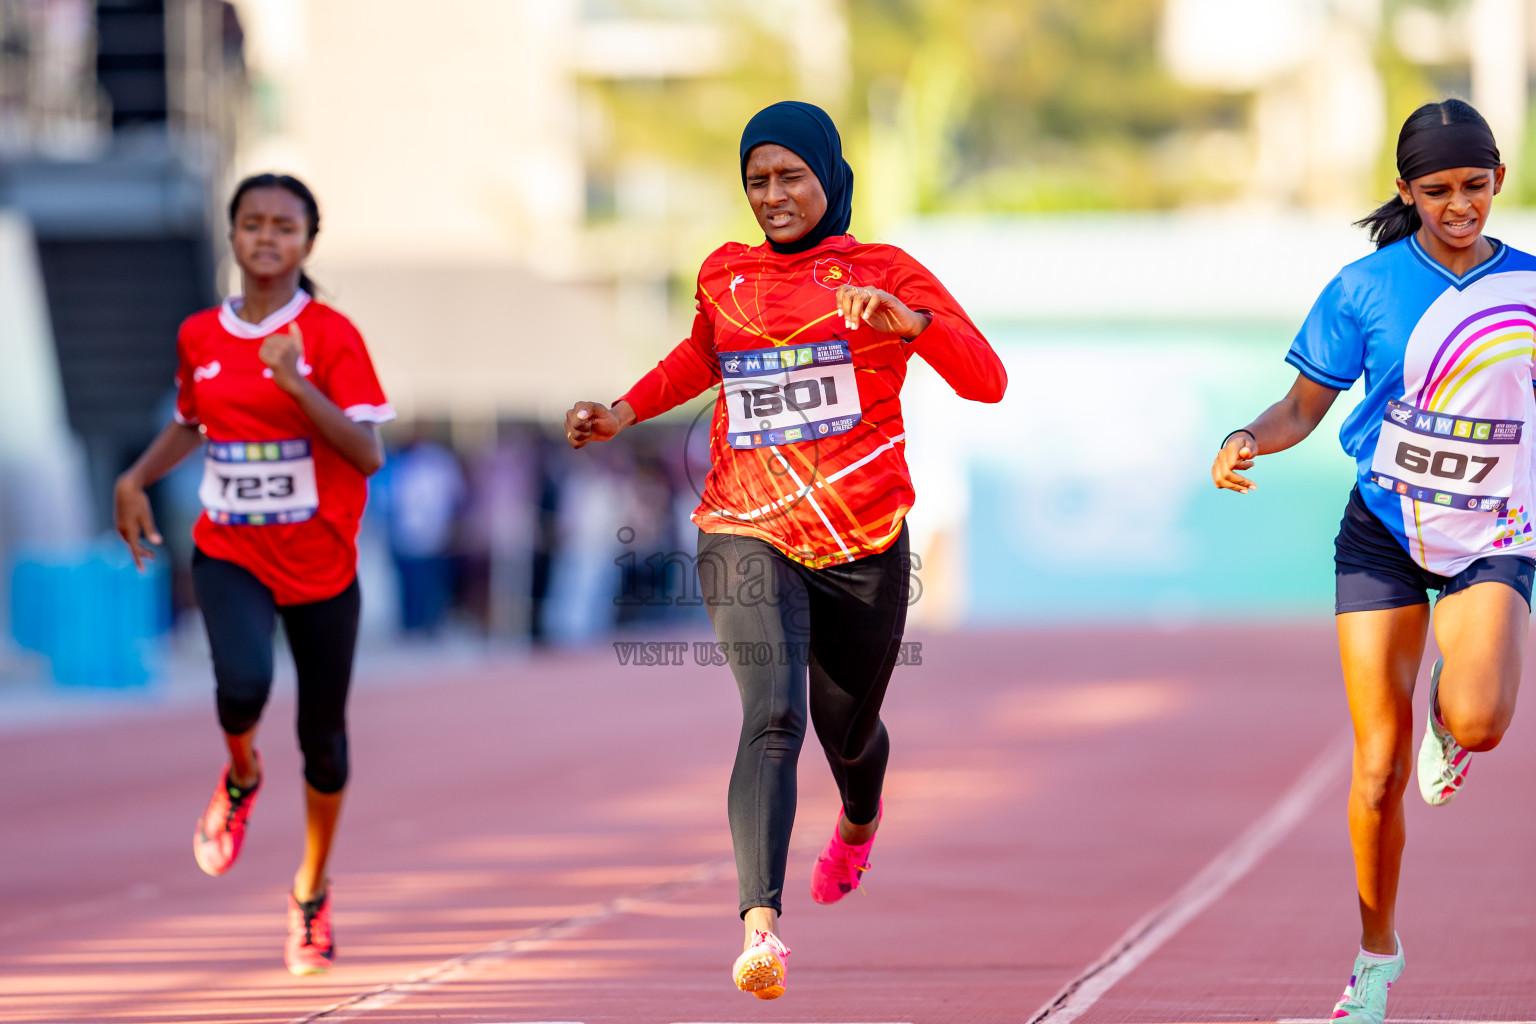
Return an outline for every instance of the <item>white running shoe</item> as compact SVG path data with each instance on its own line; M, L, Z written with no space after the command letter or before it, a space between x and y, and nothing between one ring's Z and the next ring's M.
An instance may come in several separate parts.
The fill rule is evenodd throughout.
M1436 710L1439 680L1444 662L1441 657L1432 668L1428 723L1418 756L1417 771L1418 784L1424 800L1433 807L1449 803L1465 782L1470 766L1472 755L1461 746L1439 720Z
M1351 977L1342 997L1332 1012L1330 1024L1384 1024L1387 998L1393 984L1400 976L1406 964L1401 943L1396 937L1397 951L1395 958L1386 959L1365 955L1363 951L1356 959Z

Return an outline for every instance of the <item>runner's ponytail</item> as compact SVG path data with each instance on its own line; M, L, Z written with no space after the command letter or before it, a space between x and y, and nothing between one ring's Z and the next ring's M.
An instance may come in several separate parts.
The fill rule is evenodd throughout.
M1415 110L1405 121L1400 132L1397 148L1400 165L1405 153L1413 150L1415 137L1426 131L1445 125L1462 124L1478 126L1487 131L1486 121L1471 105L1461 100L1452 98L1436 103L1428 103ZM1416 207L1403 202L1400 196L1394 196L1354 225L1368 228L1371 239L1379 249L1408 237L1418 231L1422 222Z
M293 176L262 173L247 177L238 184L229 205L228 212L230 223L234 225L240 201L248 191L264 188L279 188L298 198L305 208L308 224L307 239L314 240L320 229L320 213L317 201L311 190L300 180ZM300 269L299 287L313 297L317 296L318 287L305 271Z
M1369 215L1355 222L1355 226L1367 227L1372 240L1379 249L1413 235L1423 224L1415 206L1402 202L1401 197L1395 196L1385 202Z

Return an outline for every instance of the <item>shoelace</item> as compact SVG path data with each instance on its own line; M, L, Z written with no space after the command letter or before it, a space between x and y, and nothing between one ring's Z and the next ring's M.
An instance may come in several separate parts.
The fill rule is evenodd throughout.
M773 933L759 929L754 931L752 946L766 945L777 955L782 959L790 955L791 950Z
M1395 959L1378 962L1367 962L1360 966L1352 977L1335 1009L1336 1014L1339 1010L1346 1010L1352 1014L1357 1009L1366 1009L1371 987L1377 977L1377 972L1383 971L1395 963Z
M1438 713L1438 677L1432 690L1429 703L1429 713L1436 736L1440 745L1443 762L1441 777L1443 784L1442 793L1446 787L1455 793L1466 779L1469 765L1464 763L1466 753L1440 719Z
M1444 789L1448 789L1453 792L1457 792L1468 776L1468 765L1459 765L1448 759L1447 768L1449 775L1444 784ZM1458 747L1458 753L1461 752Z
M872 862L866 859L856 865L853 860L860 855L856 847L840 840L837 845L838 851L838 859L841 863L836 866L844 873L857 879L872 866Z
M249 798L254 792L254 788L241 791L239 796L232 795L228 786L225 787L226 807L224 825L224 831L230 831L237 815L239 814Z
M851 863L856 855L855 848L848 844L844 844L846 851L843 856L843 871L850 877L854 887L867 895L867 888L862 881L862 877L872 866L872 861L865 859L857 864Z
M1440 724L1441 732L1437 735L1441 748L1443 760L1441 779L1445 787L1454 792L1458 790L1467 777L1469 765L1465 763L1467 759L1466 752L1444 726Z
M309 904L299 904L303 916L304 934L304 945L321 946L329 944L328 930L320 942L316 941L314 935L315 927L324 903L323 899L320 903L313 904L313 910Z

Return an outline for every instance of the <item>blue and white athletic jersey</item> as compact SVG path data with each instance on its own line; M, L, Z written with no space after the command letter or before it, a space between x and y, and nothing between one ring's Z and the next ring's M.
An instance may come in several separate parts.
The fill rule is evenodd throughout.
M1359 488L1368 506L1403 544L1412 558L1431 572L1452 577L1480 557L1507 554L1536 555L1530 511L1535 497L1531 440L1536 425L1532 375L1536 354L1536 257L1495 242L1496 254L1461 278L1435 262L1412 236L1381 249L1341 270L1322 292L1288 353L1287 361L1313 382L1345 391L1363 374L1366 395L1341 427L1340 443L1357 460Z

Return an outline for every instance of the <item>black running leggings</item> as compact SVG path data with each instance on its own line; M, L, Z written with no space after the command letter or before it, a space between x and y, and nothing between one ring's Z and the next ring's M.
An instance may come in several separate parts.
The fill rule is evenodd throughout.
M317 791L328 794L342 791L348 779L349 763L345 711L360 618L360 592L356 579L337 596L313 603L277 606L273 593L244 567L194 551L192 570L194 589L205 621L213 662L220 724L226 733L240 735L257 724L270 693L274 670L273 634L275 618L280 615L296 667L298 699L297 734L304 761L304 779Z
M849 821L861 825L876 819L889 751L888 734L878 714L900 649L908 600L909 557L906 527L885 552L817 570L798 564L762 540L728 534L700 533L698 567L708 614L739 688L743 711L743 724L729 790L729 815L737 867L741 914L757 906L781 911L787 857L796 808L796 769L809 717L829 762Z

